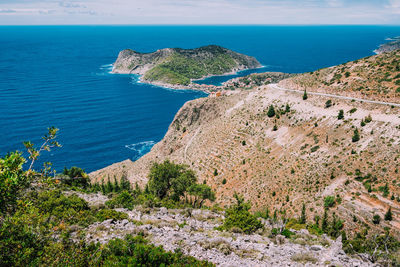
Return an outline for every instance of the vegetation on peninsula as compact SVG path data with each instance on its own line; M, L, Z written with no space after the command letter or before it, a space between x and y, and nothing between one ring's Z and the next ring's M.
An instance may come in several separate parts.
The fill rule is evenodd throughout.
M155 82L176 85L189 85L192 80L203 78L210 75L219 75L245 69L260 67L261 65L255 58L240 54L222 47L214 45L210 45L194 49L182 49L178 48L170 49L164 49L151 53L146 54L138 53L132 50L126 50L122 51L114 65L113 73L134 73L143 75L143 80L149 82Z

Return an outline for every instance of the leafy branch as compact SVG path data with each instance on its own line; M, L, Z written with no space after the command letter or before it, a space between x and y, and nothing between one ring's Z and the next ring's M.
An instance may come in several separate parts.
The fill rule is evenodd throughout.
M61 147L61 145L55 140L57 136L59 129L53 126L48 128L48 133L43 136L42 138L44 141L40 147L39 149L35 148L33 143L29 141L24 141L23 143L29 154L29 158L31 161L28 171L28 172L32 172L31 171L35 162L38 158L39 157L41 152L44 151L51 151L51 148L56 147Z

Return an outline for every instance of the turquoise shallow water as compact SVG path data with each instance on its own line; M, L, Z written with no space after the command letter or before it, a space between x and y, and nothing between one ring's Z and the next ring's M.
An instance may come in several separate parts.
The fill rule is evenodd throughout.
M204 45L215 44L256 57L266 67L261 71L303 72L338 64L373 54L372 50L389 37L400 36L400 27L356 26L285 27L281 26L111 26L22 26L14 27L2 26L0 33L0 156L17 149L23 151L22 140L29 140L38 143L47 126L54 125L60 128L60 141L64 147L43 155L42 160L52 161L57 170L75 165L91 171L128 158L136 159L145 153L163 137L176 112L186 101L206 95L200 92L173 90L137 83L137 77L126 75L111 75L109 71L120 50L128 48L143 52L148 52L167 47L195 48ZM232 77L223 76L206 79L205 83L218 84Z

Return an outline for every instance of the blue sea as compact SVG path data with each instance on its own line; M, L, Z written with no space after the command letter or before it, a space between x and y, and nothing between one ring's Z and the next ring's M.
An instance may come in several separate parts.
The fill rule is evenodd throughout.
M121 49L129 48L142 52L148 52L167 47L193 48L210 44L216 44L257 58L265 67L256 71L275 71L300 73L338 64L370 55L387 38L400 36L400 27L378 26L0 26L0 157L8 152L17 150L24 151L22 141L29 140L39 145L47 127L54 125L60 129L59 140L63 147L42 154L41 161L50 161L58 171L65 167L77 166L92 171L129 158L135 160L150 150L153 145L162 139L179 108L188 100L206 96L203 92L173 90L139 83L136 76L110 74L111 66ZM206 79L202 83L219 84L235 76L219 76ZM244 75L253 71L245 71L238 75ZM41 162L34 166L39 170Z

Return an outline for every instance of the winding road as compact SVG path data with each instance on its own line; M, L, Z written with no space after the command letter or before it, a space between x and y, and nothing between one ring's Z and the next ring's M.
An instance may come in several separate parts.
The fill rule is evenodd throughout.
M369 100L358 98L343 96L332 94L313 92L306 91L308 95L316 95L320 96L331 97L340 99L351 100L360 101L360 102L376 104L383 105L387 105L391 106L400 107L400 104L396 103L379 101ZM301 90L289 89L281 87L276 84L270 84L267 86L269 86L275 89L285 91L294 92L303 94L305 92Z

